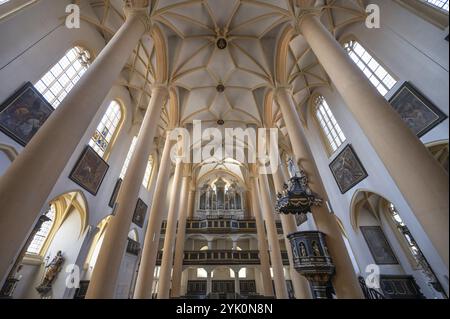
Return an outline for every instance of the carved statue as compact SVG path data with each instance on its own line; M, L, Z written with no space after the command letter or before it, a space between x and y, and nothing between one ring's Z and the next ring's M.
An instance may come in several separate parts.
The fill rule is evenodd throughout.
M321 253L318 245L316 241L313 241L312 243L312 247L314 256L321 256Z
M300 243L301 258L302 257L306 257L307 255L306 247L305 247L304 243Z
M41 295L44 295L51 291L52 285L58 274L60 272L65 261L65 259L63 256L61 251L58 251L56 255L49 264L45 267L46 271L43 279L41 283L36 289Z

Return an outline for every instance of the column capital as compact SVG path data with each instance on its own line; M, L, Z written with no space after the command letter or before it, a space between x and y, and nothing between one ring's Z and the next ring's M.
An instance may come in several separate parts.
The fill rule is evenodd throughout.
M286 92L290 94L292 97L293 93L293 86L288 84L277 84L273 89L273 95L275 100L277 100L280 93L284 93Z
M133 18L139 19L143 24L145 28L145 32L150 32L152 27L151 19L148 13L149 0L127 0L125 4L123 9L127 20Z
M160 94L163 101L162 105L164 106L167 102L169 98L170 90L170 89L166 84L160 83L153 83L151 89L151 94Z
M301 25L305 18L312 16L320 16L325 6L325 1L321 0L296 0L296 7L299 8L299 11L292 22L294 30L297 35L302 34L301 29Z

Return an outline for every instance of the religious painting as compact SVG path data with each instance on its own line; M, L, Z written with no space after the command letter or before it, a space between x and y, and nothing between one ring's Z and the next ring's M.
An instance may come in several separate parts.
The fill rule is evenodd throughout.
M31 83L28 82L9 98L0 108L0 130L2 131L21 145L26 146L27 144L41 127L52 113L54 109L40 93L36 89Z
M330 168L337 183L342 194L346 193L349 190L366 178L368 175L366 171L353 149L351 145L347 145L337 157L330 163Z
M447 118L447 115L445 114L430 101L413 87L410 83L405 82L397 92L393 96L390 100L391 105L401 117L406 124L418 137L422 136Z
M117 181L112 194L108 206L109 204L109 207L113 208L116 202L119 191L122 183L122 179L120 177Z
M132 222L142 228L144 223L144 222L148 207L139 197L135 208L135 209Z
M110 166L96 153L92 147L87 146L83 152L71 173L69 177L72 180L82 187L95 196Z
M361 226L360 229L372 255L376 264L381 265L394 264L398 264L398 261L382 230L380 226Z

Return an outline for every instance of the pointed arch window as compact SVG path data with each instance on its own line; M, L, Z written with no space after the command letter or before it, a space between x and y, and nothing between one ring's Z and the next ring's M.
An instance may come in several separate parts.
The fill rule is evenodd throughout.
M42 224L38 232L34 236L27 249L27 253L32 254L36 254L36 255L40 254L43 247L51 231L54 224L55 224L56 212L55 206L52 204L49 209L45 215L49 220L43 223Z
M129 149L127 156L123 165L122 170L119 177L122 179L124 179L131 159L135 149L136 148L137 138L138 137L134 136ZM151 157L150 155L147 165L146 169L142 183L142 185L148 189L150 185L150 180L153 168L153 163L154 163L152 155Z
M109 153L111 144L115 139L119 131L119 128L123 118L122 110L119 102L114 100L110 104L107 110L99 124L94 134L89 142L89 144L102 158Z
M153 158L151 155L148 161L142 184L142 185L148 189L149 189L150 185L150 179L152 174L153 166Z
M57 108L62 101L79 80L89 67L91 58L90 52L82 47L76 46L69 50L47 73L43 75L41 79L34 84L36 88L47 100L53 107Z
M369 80L377 89L381 95L385 96L394 86L397 82L393 76L362 46L359 42L353 39L344 43L344 48L348 53L350 57L354 62L363 72Z
M315 113L316 118L320 125L325 141L331 154L333 153L345 142L346 138L341 128L337 122L328 104L323 96L319 95L314 101Z
M120 178L123 179L125 177L128 166L135 149L137 140L137 138L138 137L134 136L132 141L128 152L123 166L120 174Z

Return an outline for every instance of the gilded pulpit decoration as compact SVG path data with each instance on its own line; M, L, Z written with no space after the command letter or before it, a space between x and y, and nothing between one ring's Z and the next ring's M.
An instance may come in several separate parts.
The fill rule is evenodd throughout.
M289 184L284 184L284 189L282 193L278 193L278 198L275 209L279 213L289 214L304 215L306 220L306 214L311 212L312 206L322 206L323 200L308 187L308 179L305 172L301 169L300 174L297 173L290 179Z
M57 276L61 270L64 263L65 259L62 254L62 251L58 251L56 255L52 260L45 268L45 273L42 281L40 285L36 289L42 297L46 295L51 291L54 282Z
M294 268L310 282L315 299L325 299L329 298L327 291L330 284L330 281L335 272L335 266L328 251L324 234L318 231L305 231L303 232L297 232L290 234L287 236L290 241L293 255Z

